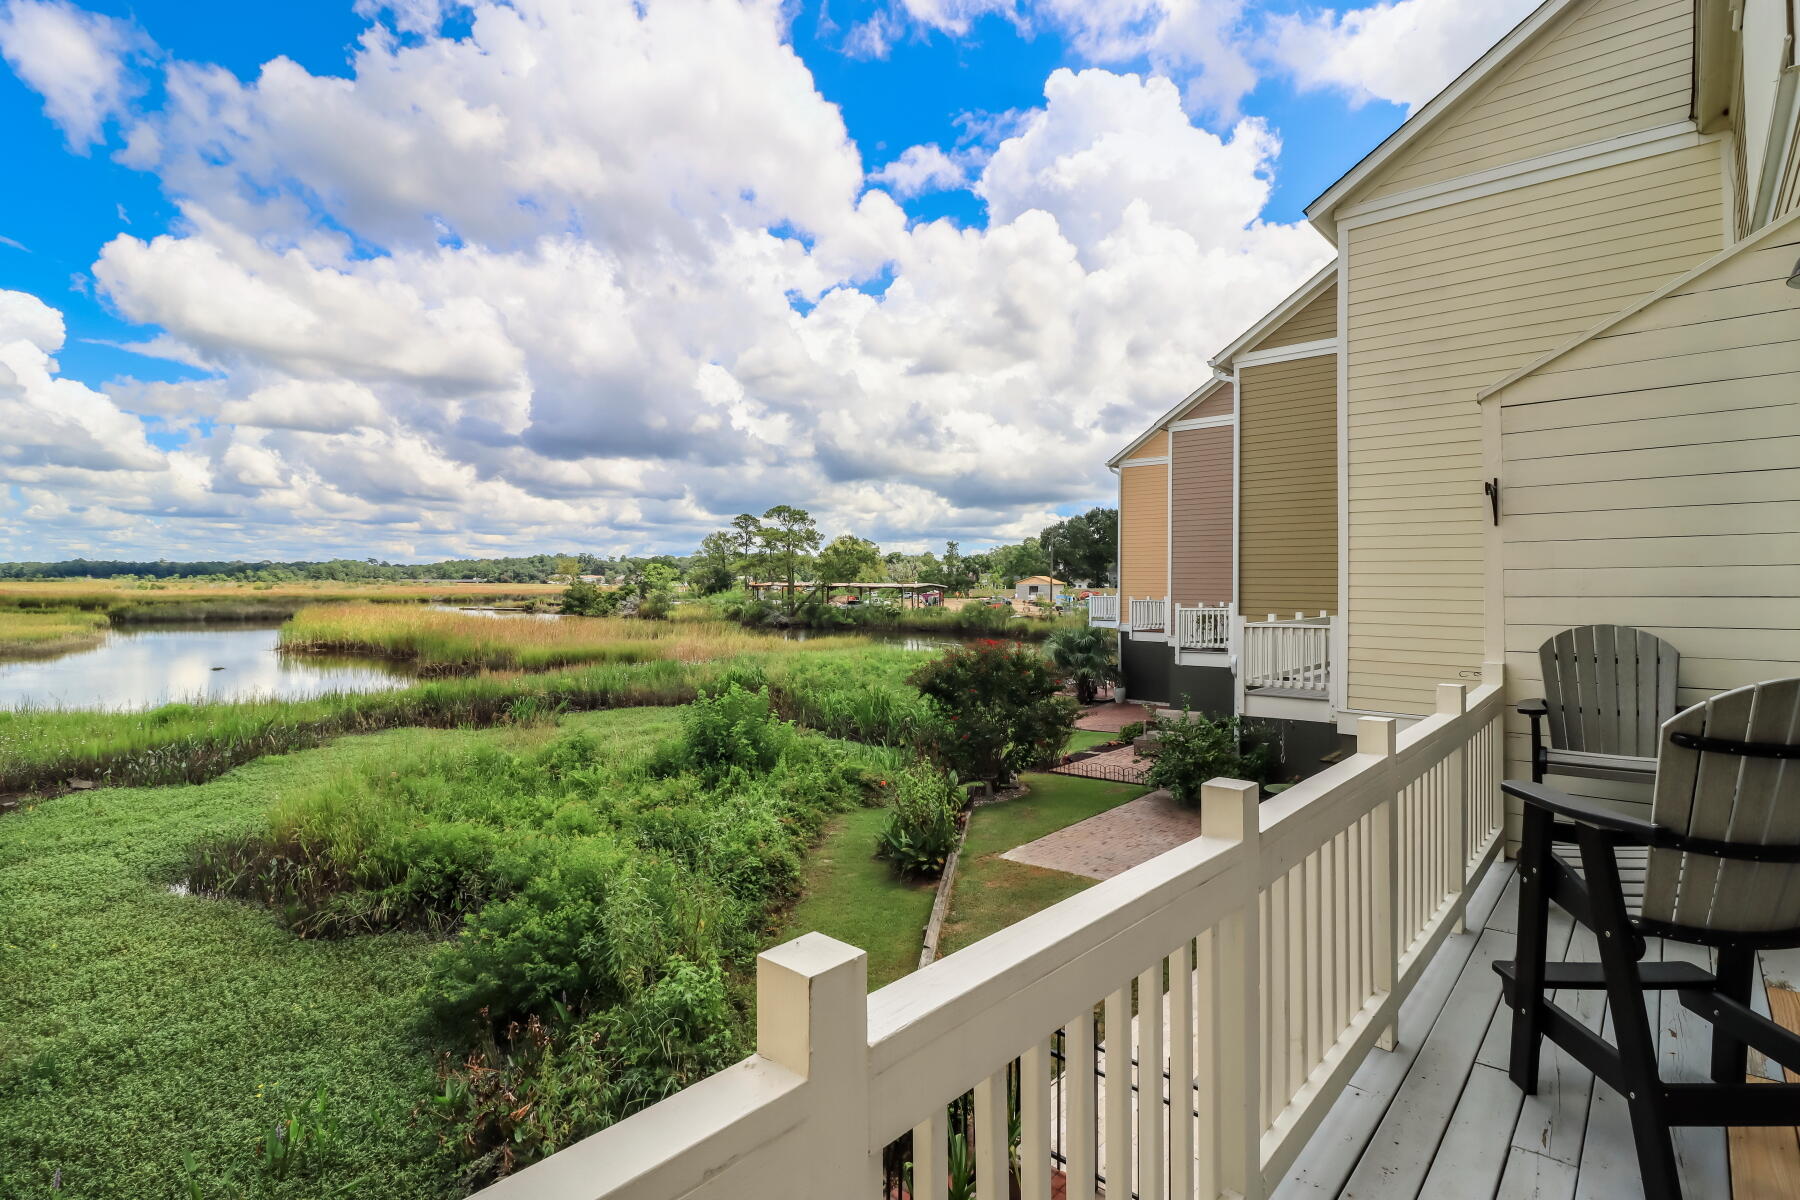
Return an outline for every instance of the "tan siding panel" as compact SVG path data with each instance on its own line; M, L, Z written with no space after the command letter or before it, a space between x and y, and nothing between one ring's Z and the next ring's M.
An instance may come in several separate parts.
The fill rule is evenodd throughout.
M1326 355L1242 369L1241 468L1243 475L1240 522L1241 611L1252 616L1337 610L1336 356Z
M1430 130L1383 168L1353 199L1387 196L1577 146L1683 121L1689 116L1692 25L1691 0L1592 0L1573 9L1510 66L1484 82Z
M1720 248L1722 198L1717 150L1704 144L1349 231L1347 421L1349 535L1354 551L1349 589L1349 703L1352 708L1411 713L1431 711L1433 683L1474 677L1484 656L1482 544L1486 527L1477 392L1645 295ZM1436 632L1422 672L1392 670L1391 647L1426 623ZM1524 520L1530 488L1508 479L1509 525ZM1537 414L1523 419L1546 431L1570 422ZM1631 218L1610 225L1594 216L1627 207ZM1758 404L1721 397L1718 408ZM1612 482L1588 485L1600 489L1638 486ZM1611 410L1597 419L1619 421L1622 414Z
M1198 430L1177 431L1172 435L1171 478L1172 513L1172 594L1181 605L1219 605L1231 600L1232 460L1233 428L1225 426Z
M1337 286L1333 282L1323 293L1294 313L1286 320L1243 351L1263 350L1334 338L1337 330Z
M1161 464L1121 468L1121 503L1120 526L1121 556L1121 595L1128 598L1150 598L1166 596L1168 589L1168 467Z

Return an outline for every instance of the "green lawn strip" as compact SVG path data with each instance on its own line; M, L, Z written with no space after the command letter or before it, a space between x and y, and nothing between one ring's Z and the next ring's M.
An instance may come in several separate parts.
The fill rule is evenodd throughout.
M200 786L102 789L62 796L0 819L0 1113L0 1196L48 1195L60 1169L61 1197L154 1200L183 1194L182 1153L192 1152L204 1197L290 1198L351 1196L403 1200L461 1195L458 1159L440 1146L437 1122L415 1110L431 1087L434 1049L421 1027L420 987L437 942L423 935L394 933L337 940L297 940L260 908L172 893L192 844L258 827L277 799L384 760L404 760L423 748L526 743L555 736L552 726L481 731L401 730L338 740L318 749L265 757ZM322 1085L342 1125L338 1148L314 1170L277 1182L261 1178L253 1147L291 1104L304 1103ZM672 731L679 718L674 710L629 710L571 717L563 725L602 725L614 743Z
M815 930L869 952L869 986L872 991L916 969L924 930L935 895L935 881L910 883L899 880L887 864L872 857L876 838L891 816L886 808L857 810L834 818L808 863L805 895L790 911L775 941L785 941Z
M942 953L951 953L1093 885L1096 880L1018 863L999 857L1006 851L1113 808L1146 793L1143 787L1071 776L1031 773L1023 778L1030 788L1027 796L974 810L941 942Z
M1118 734L1104 731L1076 729L1072 734L1065 748L1065 753L1076 753L1116 739Z

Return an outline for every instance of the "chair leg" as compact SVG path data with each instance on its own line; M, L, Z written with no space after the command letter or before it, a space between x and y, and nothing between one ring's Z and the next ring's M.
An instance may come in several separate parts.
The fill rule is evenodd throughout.
M1752 949L1734 946L1720 948L1717 952L1716 975L1719 994L1749 1006L1757 968L1757 952ZM1743 1043L1715 1025L1712 1030L1711 1078L1718 1083L1742 1084L1747 1073L1747 1050Z
M1646 1013L1645 997L1613 851L1602 831L1583 824L1578 832L1593 926L1602 965L1614 1035L1646 1200L1682 1200L1662 1082L1658 1073L1655 1037Z
M1526 1096L1536 1093L1543 1035L1542 1028L1553 821L1549 812L1526 806L1518 866L1520 886L1514 973L1513 1011L1509 1076Z

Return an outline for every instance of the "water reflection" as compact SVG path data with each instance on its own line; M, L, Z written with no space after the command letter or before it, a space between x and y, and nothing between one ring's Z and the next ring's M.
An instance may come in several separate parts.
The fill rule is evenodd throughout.
M332 692L364 692L403 686L410 680L400 667L363 659L280 654L277 650L277 625L232 625L222 626L127 627L110 632L98 647L54 659L0 664L0 710L33 707L96 709L142 709L177 701L237 701L260 698L301 699Z

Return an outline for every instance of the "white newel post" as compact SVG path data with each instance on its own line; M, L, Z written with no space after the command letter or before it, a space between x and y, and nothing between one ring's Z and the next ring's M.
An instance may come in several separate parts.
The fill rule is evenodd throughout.
M1398 961L1401 950L1397 925L1399 910L1397 788L1391 784L1391 769L1382 773L1379 789L1384 798L1372 811L1372 842L1373 962L1376 990L1387 994L1394 1014L1376 1041L1382 1050L1392 1050L1396 1046L1398 1005L1392 1002L1399 976ZM1393 718L1361 717L1357 723L1357 752L1391 760L1397 749L1398 726Z
M1214 1044L1217 1090L1215 1147L1218 1157L1217 1181L1222 1191L1235 1192L1246 1200L1260 1200L1265 1195L1261 1154L1261 1032L1258 898L1260 894L1258 784L1218 778L1202 786L1201 836L1244 842L1251 867L1244 875L1246 885L1236 911L1218 925L1218 959L1213 981L1218 990Z
M875 1196L880 1190L880 1155L870 1148L866 953L821 934L811 933L762 953L757 960L757 1054L807 1078L804 1129L796 1144L807 1148L791 1160L786 1194L796 1200L840 1200L846 1196Z
M1446 876L1456 887L1453 932L1459 934L1465 932L1466 887L1468 879L1468 807L1470 792L1466 786L1465 753L1462 748L1467 737L1458 737L1457 747L1447 758L1444 775L1451 794L1447 799L1449 829L1446 850ZM1437 714L1460 717L1467 711L1467 688L1460 683L1440 683L1436 695Z

